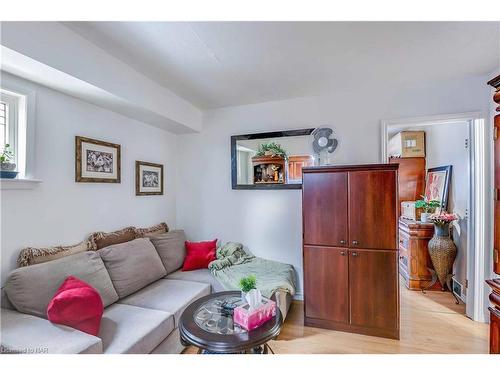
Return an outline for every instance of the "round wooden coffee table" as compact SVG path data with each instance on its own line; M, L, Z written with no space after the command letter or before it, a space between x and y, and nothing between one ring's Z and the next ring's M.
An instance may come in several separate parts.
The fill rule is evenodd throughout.
M282 324L281 310L276 309L276 316L254 330L248 331L233 323L232 315L226 314L222 308L223 303L241 304L241 291L225 291L203 297L190 304L181 315L179 326L181 341L184 346L192 345L198 348L198 353L235 353L266 354L271 350L267 343L279 335Z

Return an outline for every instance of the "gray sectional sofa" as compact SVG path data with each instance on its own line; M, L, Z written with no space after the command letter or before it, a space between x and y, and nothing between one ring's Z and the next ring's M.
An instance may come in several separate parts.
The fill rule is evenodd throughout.
M180 353L185 348L180 344L178 324L181 314L190 303L203 296L224 289L207 269L183 272L179 268L179 254L173 255L177 260L173 261L171 252L166 256L157 252L150 239L140 238L129 242L110 246L97 251L87 251L42 263L19 268L11 272L2 293L1 326L1 353ZM66 326L54 324L47 320L46 309L51 298L68 275L72 275L90 284L99 291L105 307L98 336L93 336ZM289 294L277 292L275 298L285 317L292 299Z

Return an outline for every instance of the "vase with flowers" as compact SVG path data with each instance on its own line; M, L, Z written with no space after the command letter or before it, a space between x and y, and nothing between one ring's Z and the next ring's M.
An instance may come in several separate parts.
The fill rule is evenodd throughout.
M428 220L434 224L435 230L433 238L429 241L428 246L429 254L435 271L442 286L443 291L446 284L450 290L449 279L456 256L457 252L457 248L454 242L450 236L450 224L459 219L458 215L454 213L443 212L432 214Z

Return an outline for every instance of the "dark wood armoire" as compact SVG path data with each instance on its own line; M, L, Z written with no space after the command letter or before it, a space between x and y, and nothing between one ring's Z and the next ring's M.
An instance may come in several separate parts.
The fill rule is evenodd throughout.
M398 196L397 191L397 164L376 164L372 165L311 167L303 168L303 251L304 273L304 325L390 338L399 339L399 303L397 217Z
M499 105L496 108L496 112L499 112L494 118L493 130L494 132L494 190L495 194L494 199L494 237L493 260L493 270L495 274L500 275L500 77L499 75L487 83L496 89L493 98L494 102ZM489 280L486 281L491 288L491 293L488 298L493 305L489 308L490 314L490 354L500 354L500 278Z

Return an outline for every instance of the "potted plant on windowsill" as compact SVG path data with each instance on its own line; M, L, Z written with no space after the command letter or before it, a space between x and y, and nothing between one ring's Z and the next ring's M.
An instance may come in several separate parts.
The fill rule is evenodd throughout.
M441 202L437 200L430 200L426 197L422 196L423 199L415 202L415 208L418 209L423 209L423 211L420 216L420 220L422 223L426 223L430 222L428 220L429 216L435 212L437 208L441 207Z
M18 173L15 169L16 169L16 164L11 161L14 160L14 153L10 149L10 145L5 143L5 147L0 155L0 178L7 178L12 179L16 177Z

